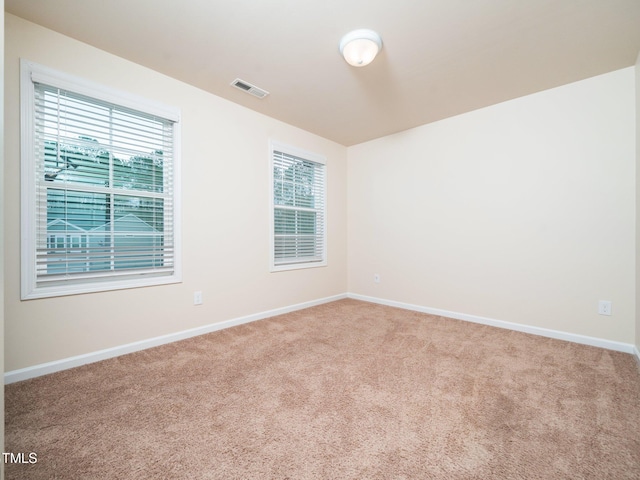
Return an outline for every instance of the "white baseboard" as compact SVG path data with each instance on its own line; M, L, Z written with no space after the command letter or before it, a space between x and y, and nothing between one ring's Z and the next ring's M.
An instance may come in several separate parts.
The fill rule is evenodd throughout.
M375 303L476 323L557 339L633 354L640 365L640 352L635 345L526 325L461 313L426 307L373 297L349 293L333 296L280 308L199 327L111 348L7 372L4 375L5 385L103 360L208 333L259 320L319 305L346 298L351 298L368 302Z
M7 372L4 375L4 383L8 384L60 371L146 349L208 333L259 320L346 298L347 293L333 296L280 308L216 323L144 340L85 354Z
M634 345L593 337L586 336L539 327L515 323L473 315L426 307L389 300L356 294L349 293L347 297L359 300L391 306L460 320L462 320L517 331L581 344L593 346L611 350L634 354L640 359L640 354Z

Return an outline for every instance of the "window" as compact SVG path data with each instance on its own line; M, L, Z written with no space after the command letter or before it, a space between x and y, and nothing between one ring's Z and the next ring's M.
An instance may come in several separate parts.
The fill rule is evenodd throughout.
M272 142L271 147L272 196L272 256L271 269L274 271L313 267L326 265L325 173L326 166L324 157Z
M178 163L179 111L78 79L23 60L21 65L22 151L22 211L22 298L26 299L179 282L180 278Z

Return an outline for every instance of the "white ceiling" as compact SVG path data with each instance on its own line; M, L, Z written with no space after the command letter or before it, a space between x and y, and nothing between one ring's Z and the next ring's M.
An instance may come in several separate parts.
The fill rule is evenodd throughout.
M5 0L6 11L183 81L247 107L345 145L351 145L492 104L633 65L640 50L640 0L106 0ZM383 39L383 51L371 65L361 68L350 67L339 54L338 46L341 36L357 27L375 29ZM238 77L270 92L262 101L228 85Z

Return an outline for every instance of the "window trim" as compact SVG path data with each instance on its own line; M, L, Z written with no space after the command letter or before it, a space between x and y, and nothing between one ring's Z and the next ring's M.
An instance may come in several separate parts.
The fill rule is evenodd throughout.
M141 97L61 72L21 58L20 66L21 192L21 299L25 300L141 287L177 283L182 282L181 235L181 211L180 138L181 126L179 109L161 104ZM163 118L173 122L173 205L174 268L172 273L161 276L141 273L129 278L113 278L108 274L77 283L37 286L36 263L36 232L37 224L36 205L37 183L36 176L37 160L35 154L35 82L41 83L95 99Z
M324 267L328 265L327 236L328 227L327 208L328 201L327 198L327 164L326 157L318 154L273 140L269 141L269 175L270 185L269 189L270 199L269 205L270 233L270 250L269 254L270 262L270 272L278 272L311 268ZM307 160L324 166L324 180L322 190L324 204L323 211L323 236L321 245L322 249L322 260L318 261L302 261L286 264L276 264L275 257L275 223L274 214L275 210L274 193L274 152L276 151Z

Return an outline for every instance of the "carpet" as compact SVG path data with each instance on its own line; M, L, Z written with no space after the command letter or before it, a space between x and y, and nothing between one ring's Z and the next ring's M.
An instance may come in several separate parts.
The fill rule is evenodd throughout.
M37 461L5 464L6 479L429 479L640 479L640 370L632 355L349 299L345 299L10 385L5 388L5 452L37 453Z

